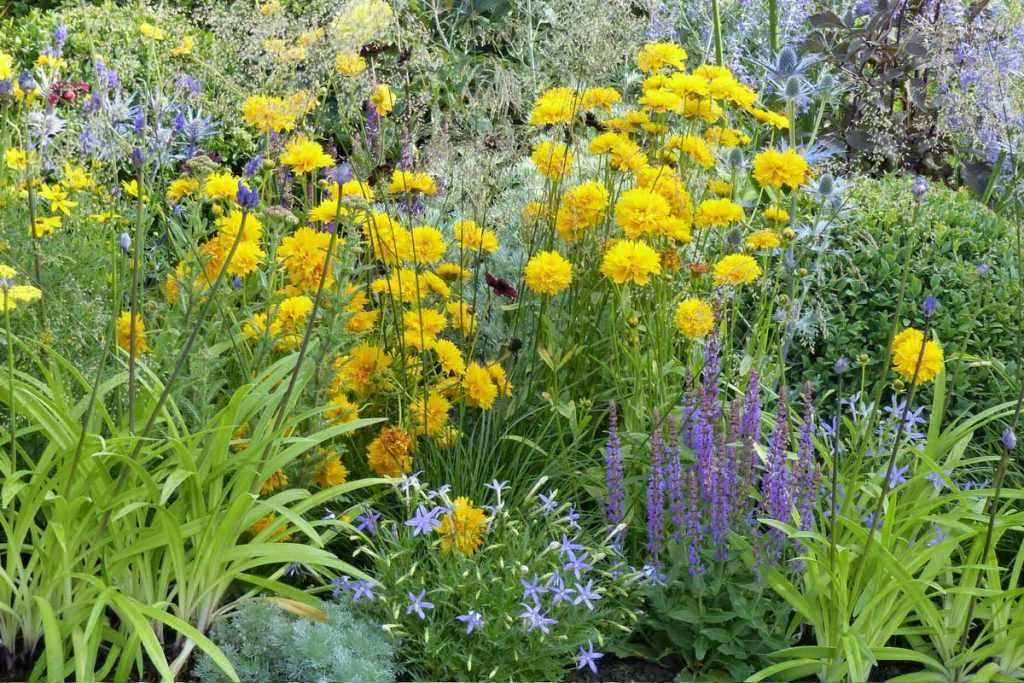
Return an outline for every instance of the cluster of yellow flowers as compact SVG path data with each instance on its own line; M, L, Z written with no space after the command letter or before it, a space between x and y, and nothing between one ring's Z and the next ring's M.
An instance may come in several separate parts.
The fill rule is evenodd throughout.
M59 176L47 183L38 177L26 178L12 188L20 199L28 200L29 181L36 197L35 207L37 212L50 215L37 215L30 234L35 238L42 238L52 234L62 227L64 219L70 217L88 195L104 202L109 202L111 198L109 192L94 180L90 172L83 166L65 162ZM30 164L35 164L38 160L35 154L16 147L9 147L2 152L4 166L9 170L26 176ZM89 214L88 219L104 224L116 216L112 212Z
M402 423L383 427L367 447L367 465L378 474L392 476L411 471L413 455L421 438L433 439L439 447L449 447L460 434L449 422L449 414L458 400L473 408L490 410L499 396L510 396L512 388L503 366L496 361L481 363L467 359L463 349L473 349L478 328L471 302L456 296L471 274L464 265L498 249L496 233L469 220L458 221L454 227L455 243L449 244L441 230L428 224L409 228L391 214L366 209L350 215L361 230L370 254L386 270L368 285L370 292L379 298L380 308L367 308L370 302L364 289L350 289L348 330L357 333L375 331L378 324L390 324L398 335L384 334L384 338L394 340L391 349L365 341L334 360L327 417L341 424L358 418L363 403L375 403L396 392L405 394L408 407ZM433 194L437 189L427 175L396 171L389 185L389 192ZM346 190L336 186L332 195L345 196L370 190L355 183ZM450 252L454 260L442 261Z
M592 243L604 250L598 271L617 285L645 286L680 264L679 249L694 242L694 232L752 222L735 196L739 186L732 170L727 179L714 176L716 165L729 148L749 146L753 138L733 125L737 116L749 116L769 126L769 137L789 127L788 117L757 106L758 95L721 66L703 65L687 72L687 52L674 43L646 44L636 55L636 64L646 76L636 106L623 106L621 94L610 88L575 90L561 86L544 92L535 103L529 123L539 126L575 126L588 114L588 127L599 131L588 140L576 129L579 146L601 159L601 179L571 184L578 150L554 139L542 140L534 146L530 159L552 189L553 202L532 202L523 213L529 223L543 222L555 230L569 250L570 260L551 248L535 255L527 262L524 274L527 286L538 294L553 295L569 286L575 269L585 262L576 246L593 234ZM807 183L812 173L808 162L793 149L769 148L755 155L751 177L775 202L785 190L793 192ZM725 253L713 265L713 284L731 288L755 282L762 274L762 265L747 253ZM745 236L746 250L768 256L793 235L777 233L775 227L790 220L789 212L777 206L768 206L761 215L765 226ZM675 322L683 335L693 338L705 336L715 325L714 309L706 302L691 298L679 303ZM595 230L612 214L622 237Z
M17 309L20 303L30 303L42 298L42 291L35 286L15 284L16 273L15 269L9 266L0 264L0 311L6 313Z
M274 132L279 133L293 130L301 118L313 110L317 104L316 99L307 91L303 90L297 92L286 98L282 97L259 94L248 97L241 105L241 110L244 121L262 133Z

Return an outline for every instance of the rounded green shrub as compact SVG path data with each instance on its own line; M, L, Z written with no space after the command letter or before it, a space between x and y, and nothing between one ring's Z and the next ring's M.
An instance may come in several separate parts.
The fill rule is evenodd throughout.
M833 255L826 261L817 296L825 320L821 333L807 351L789 354L797 377L817 381L819 392L835 386L834 362L845 355L855 370L864 369L869 382L880 376L881 351L887 343L898 304L900 284L905 268L910 270L900 327L923 325L920 306L926 295L935 295L941 304L933 319L933 331L945 348L950 385L957 388L948 407L955 415L1011 397L1021 350L1024 346L1024 332L1018 324L1017 307L1021 295L1016 267L1017 233L1013 226L972 198L965 190L953 191L939 184L930 184L915 215L912 177L889 176L877 179L855 179L848 190L849 209L833 230ZM847 376L847 388L860 382Z
M323 607L329 619L325 622L293 616L271 602L256 601L245 604L236 614L214 626L211 639L222 649L243 682L289 681L330 682L340 681L383 682L394 680L395 672L392 644L381 626L352 614L346 606L333 604ZM193 675L204 683L222 683L230 680L208 656L204 654L199 657Z

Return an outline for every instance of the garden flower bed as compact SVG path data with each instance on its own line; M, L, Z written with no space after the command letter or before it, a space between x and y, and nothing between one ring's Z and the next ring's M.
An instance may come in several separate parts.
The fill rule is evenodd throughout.
M1021 211L1021 11L1015 4L708 2L479 2L211 0L167 7L159 3L12 3L0 42L0 264L5 356L0 378L0 675L13 680L388 681L486 680L1009 681L1024 678L1023 488L1016 439L1024 394Z

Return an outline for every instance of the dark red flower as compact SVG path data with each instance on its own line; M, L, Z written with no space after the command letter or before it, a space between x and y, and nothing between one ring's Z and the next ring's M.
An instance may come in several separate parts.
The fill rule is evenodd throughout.
M485 282L493 291L498 296L504 297L514 301L518 297L518 292L509 282L502 278L493 276L489 273L485 273Z

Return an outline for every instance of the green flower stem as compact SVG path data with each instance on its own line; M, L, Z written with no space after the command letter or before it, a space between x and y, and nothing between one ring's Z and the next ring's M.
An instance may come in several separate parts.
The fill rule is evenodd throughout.
M714 44L716 64L720 66L724 65L723 47L722 26L719 0L712 0L713 40L714 38ZM775 4L773 0L771 4Z
M773 57L779 52L779 22L778 5L777 0L768 0L769 26L769 35L771 55Z
M16 401L14 387L14 369L13 338L10 315L9 285L5 282L3 287L3 303L5 318L7 345L8 375L10 403L10 421L9 425L10 433L11 465L12 472L17 470L16 419Z
M142 266L143 245L145 234L143 226L143 208L145 200L143 169L142 164L137 168L136 178L138 195L137 200L133 259L132 264L132 279L130 293L130 324L129 333L128 394L127 408L129 433L134 435L136 426L135 403L137 388L137 325L139 317L139 301L140 273Z

